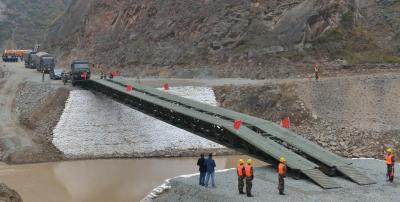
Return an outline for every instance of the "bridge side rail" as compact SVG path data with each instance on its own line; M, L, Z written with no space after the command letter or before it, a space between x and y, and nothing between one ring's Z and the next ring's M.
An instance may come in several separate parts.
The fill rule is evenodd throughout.
M222 119L190 109L180 106L177 104L158 99L140 92L133 91L128 93L117 86L111 86L106 83L98 83L99 81L92 83L90 88L111 96L120 102L124 102L132 107L161 120L167 122L171 122L181 128L197 134L199 130L203 131L201 136L229 147L236 149L237 145L233 144L230 140L243 141L252 147L244 149L248 151L244 153L252 154L256 152L248 152L256 148L269 156L269 161L271 164L271 158L275 163L281 155L286 155L288 159L288 167L295 170L310 169L317 168L317 165L309 161L269 139L265 139L246 127L242 127L238 130L234 129L232 123ZM229 135L236 138L227 138L223 135L219 133L215 133L219 128L222 128L231 134ZM184 120L188 120L192 119L191 124L196 127L191 129L186 122L185 127L180 126L176 122L181 122ZM159 112L165 112L170 110L169 115L166 117L160 116ZM183 117L177 119L171 119L173 113L178 114ZM164 110L154 110L158 107L162 107ZM196 121L199 121L203 124L195 125ZM150 103L152 106L148 107ZM204 126L199 128L198 126Z
M343 158L335 154L324 149L318 145L298 135L287 129L281 127L271 122L223 108L212 106L168 93L165 93L156 89L148 87L132 82L136 91L148 93L174 102L180 103L189 107L192 107L199 111L203 111L213 115L217 115L224 119L232 121L235 119L242 119L245 125L247 125L259 132L273 136L295 148L302 151L302 155L305 155L317 162L333 169L338 166L348 165L351 163ZM122 79L110 79L109 81L126 87L129 82Z

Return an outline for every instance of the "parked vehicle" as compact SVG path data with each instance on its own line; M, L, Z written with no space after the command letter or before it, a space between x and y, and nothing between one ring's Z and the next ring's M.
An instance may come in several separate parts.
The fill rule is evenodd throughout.
M81 60L77 60L73 62L72 61L71 68L70 78L72 85L74 85L78 82L82 82L90 79L90 72L91 74L90 67L90 63L87 61Z
M28 51L24 54L24 58L23 56L24 60L25 68L34 68L32 67L33 65L32 55L33 55L37 53L38 52L32 51Z
M62 78L64 74L64 70L61 68L54 68L50 70L49 73L49 78L53 80L57 80L62 79Z
M33 64L33 68L35 68L38 70L36 71L48 73L49 71L55 67L55 61L54 56L51 55L45 52L39 52L33 55L32 56Z

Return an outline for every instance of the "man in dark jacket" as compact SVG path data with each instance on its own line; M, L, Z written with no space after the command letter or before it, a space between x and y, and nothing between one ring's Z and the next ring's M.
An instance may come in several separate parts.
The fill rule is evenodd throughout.
M208 182L210 177L211 177L212 185L212 187L215 187L215 179L214 181L215 175L215 169L216 165L214 160L212 158L212 154L210 153L208 158L209 159L205 160L206 170L206 172L205 187L208 187Z
M201 154L201 156L198 160L197 162L197 166L199 166L200 177L199 182L200 185L204 186L205 184L206 167L205 163L204 154Z

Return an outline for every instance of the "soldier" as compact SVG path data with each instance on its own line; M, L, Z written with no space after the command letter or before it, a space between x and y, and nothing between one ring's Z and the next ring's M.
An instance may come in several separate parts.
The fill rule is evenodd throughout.
M244 181L245 177L243 172L244 168L244 163L243 159L240 159L237 168L238 182L238 186L239 194L246 194L243 191L244 185Z
M284 192L284 179L286 176L286 168L285 161L286 161L284 157L280 157L279 161L280 161L279 165L278 166L278 186L279 194L281 195L285 195Z
M392 184L394 177L394 167L395 157L394 157L392 148L388 148L387 151L387 153L385 157L386 162L387 166L387 181L391 182Z
M245 172L246 188L247 197L253 197L253 195L251 193L252 185L252 181L254 178L254 174L252 164L252 160L250 159L247 160L247 164L244 168L243 171Z

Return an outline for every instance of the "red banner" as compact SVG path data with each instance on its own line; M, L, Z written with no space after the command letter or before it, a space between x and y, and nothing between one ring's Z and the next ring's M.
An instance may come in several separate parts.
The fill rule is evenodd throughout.
M165 90L169 90L169 84L168 83L164 83L163 88Z
M243 121L239 119L235 119L234 122L234 128L237 130L239 130L241 126L242 122Z
M285 128L290 128L290 121L289 117L286 117L282 119L281 122L281 126Z
M133 90L133 86L131 85L127 85L127 91L129 92Z
M87 72L85 70L83 73L82 71L81 77L84 78L85 81L87 78Z

